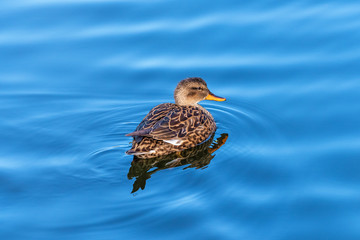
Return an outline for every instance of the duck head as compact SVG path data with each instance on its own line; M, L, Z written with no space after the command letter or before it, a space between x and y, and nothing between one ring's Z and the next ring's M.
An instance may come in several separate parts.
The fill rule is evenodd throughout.
M219 97L210 92L205 81L201 78L195 77L191 77L193 78L188 78L183 80L179 82L176 88L174 93L175 103L178 105L195 105L199 102L203 100L225 101L227 99L220 97Z

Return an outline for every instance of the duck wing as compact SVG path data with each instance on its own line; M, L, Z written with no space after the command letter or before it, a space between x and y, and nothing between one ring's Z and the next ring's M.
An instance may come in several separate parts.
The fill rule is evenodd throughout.
M159 120L152 126L148 128L143 128L128 135L131 136L144 136L153 138L158 140L162 140L176 145L180 144L182 139L185 139L188 133L193 131L200 126L205 124L206 122L210 120L203 110L196 107L191 106L185 107L184 106L180 107L177 106L168 112L164 117Z
M133 136L136 141L136 142L140 142L143 136L147 136L146 135L147 130L151 129L154 125L165 117L169 112L173 110L176 105L171 103L165 103L157 106L150 110L150 111L144 118L137 127L134 132L125 135L128 136Z

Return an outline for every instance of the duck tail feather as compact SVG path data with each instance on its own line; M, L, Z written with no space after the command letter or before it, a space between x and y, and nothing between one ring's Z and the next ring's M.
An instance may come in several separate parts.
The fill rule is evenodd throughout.
M149 129L142 129L144 130L140 130L129 133L124 136L127 136L133 137L138 136L148 136L149 133Z

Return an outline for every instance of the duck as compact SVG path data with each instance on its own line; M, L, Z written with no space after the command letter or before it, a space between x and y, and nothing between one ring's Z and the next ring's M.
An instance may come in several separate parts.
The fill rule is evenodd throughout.
M177 85L174 92L174 97L175 103L164 103L154 107L150 111L139 124L133 132L126 134L129 137L133 137L132 146L126 153L140 159L146 159L158 157L171 154L195 147L209 139L214 133L217 127L214 118L209 112L198 103L203 100L223 101L227 100L214 94L208 89L206 82L201 77L191 77L181 80Z

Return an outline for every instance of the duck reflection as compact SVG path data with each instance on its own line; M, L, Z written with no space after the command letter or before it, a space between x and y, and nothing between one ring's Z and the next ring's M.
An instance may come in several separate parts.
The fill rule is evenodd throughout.
M179 152L164 156L148 159L140 159L135 156L132 162L127 176L129 180L135 178L135 181L133 185L132 193L134 193L140 189L144 189L146 184L146 180L150 178L152 174L164 169L172 168L187 165L184 169L191 168L201 169L206 168L209 163L215 156L213 153L217 150L223 145L224 145L228 137L228 133L224 133L214 141L214 134L205 142L195 147Z

